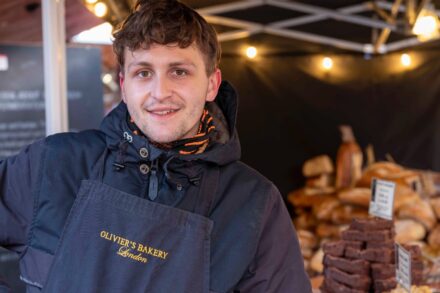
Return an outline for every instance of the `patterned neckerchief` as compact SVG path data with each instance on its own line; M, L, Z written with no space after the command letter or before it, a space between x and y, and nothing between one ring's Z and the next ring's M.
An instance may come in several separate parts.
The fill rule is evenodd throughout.
M205 108L201 117L199 127L196 135L190 138L183 139L175 141L168 143L159 143L150 141L150 143L159 148L167 150L174 150L182 155L199 154L204 152L209 143L210 135L215 128L212 117L207 109ZM128 114L127 122L134 135L138 135L146 138L146 137L134 122L132 118Z

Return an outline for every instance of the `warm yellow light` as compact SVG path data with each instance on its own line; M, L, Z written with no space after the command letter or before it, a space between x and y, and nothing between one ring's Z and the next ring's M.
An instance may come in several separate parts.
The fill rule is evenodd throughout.
M98 17L102 17L106 15L108 11L108 8L106 4L101 2L99 2L94 5L94 14Z
M405 67L409 67L411 64L411 58L409 54L404 53L403 55L402 53L400 60L401 60L401 64Z
M257 52L258 53L256 48L252 46L251 46L246 49L246 56L251 59L255 58L257 56Z
M421 39L424 40L432 38L438 35L439 31L438 32L439 26L439 22L438 18L436 14L428 10L423 10L420 15L417 19L413 27L412 32L416 35Z
M88 4L94 4L99 0L86 0L85 2Z
M329 57L324 57L322 61L322 65L325 70L330 70L333 66L333 60Z
M104 84L108 84L112 82L113 78L111 74L107 73L108 74L104 74L102 77L102 81Z

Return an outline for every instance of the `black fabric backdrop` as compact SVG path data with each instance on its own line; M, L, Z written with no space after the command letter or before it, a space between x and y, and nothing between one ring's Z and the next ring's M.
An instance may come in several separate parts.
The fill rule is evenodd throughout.
M236 88L240 95L238 126L243 152L242 159L265 175L277 185L284 196L304 182L301 172L303 162L311 157L322 154L329 154L334 160L340 141L338 125L347 124L352 126L358 142L363 149L371 143L374 147L377 160L384 160L387 153L391 155L397 163L414 168L440 170L440 54L434 51L411 52L412 62L411 68L405 69L400 65L400 53L367 58L363 56L346 54L332 55L334 66L330 72L324 72L320 66L324 55L305 55L301 56L275 55L262 56L252 61L237 55L224 55L221 64L224 79L229 80Z

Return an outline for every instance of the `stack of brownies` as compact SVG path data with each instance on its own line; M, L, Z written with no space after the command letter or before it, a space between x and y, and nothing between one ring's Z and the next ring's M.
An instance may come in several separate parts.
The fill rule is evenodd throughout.
M324 282L322 286L322 292L334 293L348 293L385 292L395 288L397 284L395 276L395 257L394 226L392 221L376 218L370 218L366 219L354 219L347 230L343 231L341 235L342 240L333 242L328 242L323 245L323 249L325 254L323 262L324 264ZM423 264L421 260L421 252L419 246L403 246L411 252L412 260L412 284L420 284L422 276Z

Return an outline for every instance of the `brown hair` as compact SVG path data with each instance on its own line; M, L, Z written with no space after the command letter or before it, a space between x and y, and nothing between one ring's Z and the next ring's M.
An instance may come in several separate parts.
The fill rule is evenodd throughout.
M182 3L175 0L138 0L134 8L134 10L116 30L113 34L114 38L113 49L116 55L122 72L124 68L124 53L126 48L132 51L136 50L140 48L147 49L153 44L167 45L176 43L180 48L185 48L195 44L204 56L207 75L210 75L218 66L220 59L220 47L217 39L217 35L213 27L195 11Z

